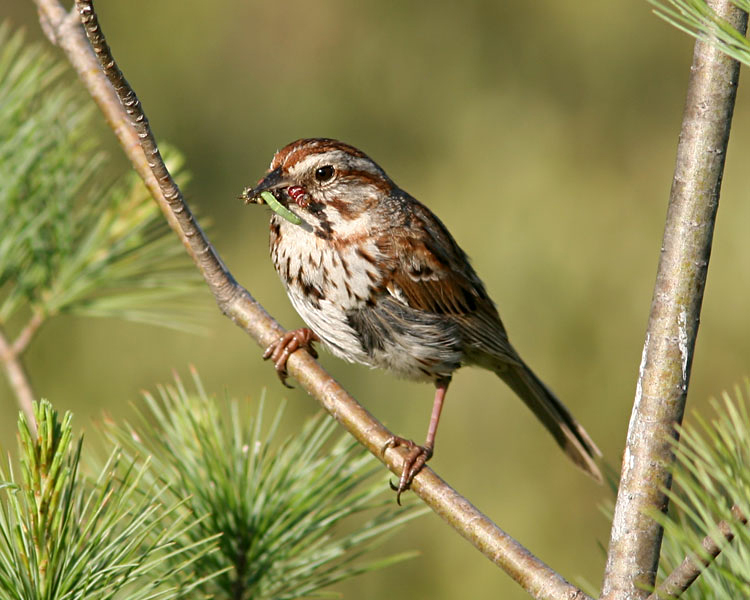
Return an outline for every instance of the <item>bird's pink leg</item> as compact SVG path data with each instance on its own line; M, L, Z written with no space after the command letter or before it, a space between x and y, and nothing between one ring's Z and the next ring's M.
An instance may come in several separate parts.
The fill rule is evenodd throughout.
M403 446L409 450L404 462L398 485L391 484L392 489L397 492L397 502L400 506L400 497L403 492L408 489L413 479L432 456L434 451L435 439L441 413L450 378L446 379L441 379L436 382L436 389L432 412L429 425L425 444L420 446L410 440L397 436L393 436L387 440L382 449L382 454L388 449Z

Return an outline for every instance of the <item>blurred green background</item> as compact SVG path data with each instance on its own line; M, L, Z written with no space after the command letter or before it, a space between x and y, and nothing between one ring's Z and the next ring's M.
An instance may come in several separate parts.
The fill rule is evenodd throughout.
M325 136L343 139L369 153L401 186L435 210L468 253L498 305L515 347L579 418L618 470L635 384L657 262L692 51L692 41L656 18L647 3L499 2L318 2L172 2L99 0L96 7L116 57L142 101L157 136L183 150L193 178L185 197L211 227L211 239L234 275L286 327L300 326L267 257L267 209L242 206L236 195L263 174L275 149L298 137ZM599 587L609 527L597 508L610 494L573 468L535 419L492 374L466 368L454 377L431 466L496 522L571 581ZM206 291L208 336L200 337L121 322L62 317L45 326L26 359L37 391L60 408L75 410L77 427L86 428L105 411L119 419L129 417L140 393L195 364L209 390L254 401L266 386L272 398L289 397L287 433L319 408L302 390L284 390L252 341L215 309ZM741 84L687 409L703 409L707 399L745 377L750 350L748 227L750 212L742 166L750 157L748 100ZM431 514L410 525L387 543L390 550L418 549L420 558L337 587L346 598L526 598L518 586ZM324 356L321 362L373 413L399 434L424 439L433 393L431 386L408 383ZM0 16L26 28L30 39L42 39L31 1L4 2ZM16 405L4 379L0 384L1 446L12 448ZM112 173L129 168L103 123L96 132L110 150Z

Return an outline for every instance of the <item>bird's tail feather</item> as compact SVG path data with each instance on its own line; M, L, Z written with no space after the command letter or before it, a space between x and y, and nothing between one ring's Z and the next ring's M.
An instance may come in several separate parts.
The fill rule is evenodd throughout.
M603 479L595 460L602 454L588 434L567 409L547 387L520 359L518 364L500 363L493 370L518 395L550 432L563 450L577 465L599 482Z

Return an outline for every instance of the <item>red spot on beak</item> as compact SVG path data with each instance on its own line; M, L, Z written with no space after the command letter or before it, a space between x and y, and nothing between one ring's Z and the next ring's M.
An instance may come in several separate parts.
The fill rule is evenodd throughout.
M300 186L289 186L286 190L290 198L301 207L307 206L308 202L306 190Z

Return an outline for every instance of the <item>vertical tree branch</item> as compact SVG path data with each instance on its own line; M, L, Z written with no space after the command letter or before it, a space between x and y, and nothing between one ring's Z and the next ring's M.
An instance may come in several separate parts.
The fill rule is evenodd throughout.
M667 509L667 499L663 491L670 485L669 466L673 460L669 440L683 416L697 332L739 73L739 64L706 42L698 41L695 48L662 247L632 414L625 449L601 600L646 598L654 585L662 534L662 528L648 515L648 511ZM747 15L728 0L709 0L708 4L744 35L747 25Z

